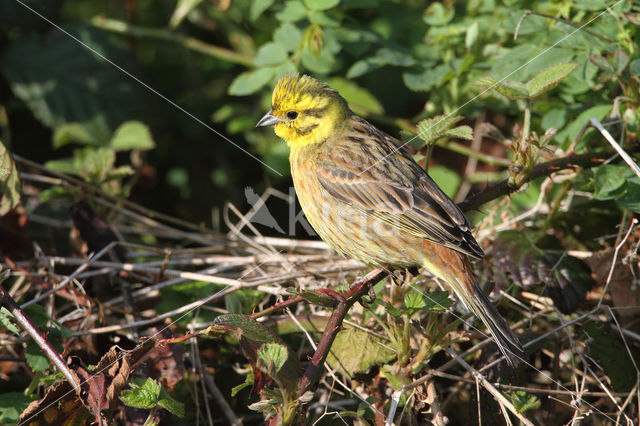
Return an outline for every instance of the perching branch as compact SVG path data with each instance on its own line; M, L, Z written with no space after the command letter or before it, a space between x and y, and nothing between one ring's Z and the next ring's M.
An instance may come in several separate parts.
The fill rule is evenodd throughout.
M589 168L594 167L600 164L607 158L614 154L613 150L604 152L583 154L579 155L570 155L565 157L559 158L534 166L519 184L510 184L508 179L487 187L480 192L467 198L457 205L463 211L478 209L481 205L493 200L501 196L507 195L517 191L526 183L543 176L548 176L557 171L578 167L583 168Z
M330 318L319 342L316 350L305 371L305 372L298 385L298 396L301 396L317 382L321 374L323 365L335 338L341 327L344 318L351 307L356 302L363 296L369 292L370 287L386 277L390 273L382 268L377 268L363 276L357 278L349 290L340 295L341 297Z

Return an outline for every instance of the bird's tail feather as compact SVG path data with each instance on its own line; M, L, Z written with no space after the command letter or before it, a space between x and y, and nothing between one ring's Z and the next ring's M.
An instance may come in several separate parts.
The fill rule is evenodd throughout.
M523 360L525 355L523 348L517 338L485 294L473 281L468 285L464 281L464 277L445 272L439 268L434 268L433 265L428 265L427 268L444 280L449 285L456 295L470 311L481 320L490 331L493 338L500 350L504 355L510 365L514 366L518 364L519 360Z

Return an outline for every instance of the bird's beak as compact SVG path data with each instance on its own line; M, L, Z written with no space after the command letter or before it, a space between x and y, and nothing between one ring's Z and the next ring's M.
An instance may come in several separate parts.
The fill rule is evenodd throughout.
M280 122L280 121L277 117L273 115L272 110L269 110L259 121L256 125L256 127L267 126L276 124Z

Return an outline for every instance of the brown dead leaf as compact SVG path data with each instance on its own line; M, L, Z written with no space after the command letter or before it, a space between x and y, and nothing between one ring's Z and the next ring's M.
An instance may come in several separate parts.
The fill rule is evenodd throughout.
M107 425L107 421L104 412L113 410L118 402L118 397L122 389L126 384L132 371L153 349L158 342L154 339L148 339L131 351L126 351L114 345L101 359L93 370L89 371L77 357L70 357L68 365L81 390L78 396L67 381L58 382L49 387L43 399L32 402L20 416L20 424L37 425L68 424L84 424L93 415L95 423Z

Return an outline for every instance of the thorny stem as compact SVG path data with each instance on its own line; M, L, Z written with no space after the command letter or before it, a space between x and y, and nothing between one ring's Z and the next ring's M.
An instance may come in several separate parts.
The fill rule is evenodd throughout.
M505 195L515 192L526 183L531 181L539 177L551 175L553 173L562 170L576 167L587 168L594 167L602 163L607 158L613 154L612 150L598 153L590 153L578 155L571 155L555 159L532 167L530 171L522 177L517 184L512 184L506 179L496 184L487 187L480 192L469 197L457 205L463 211L478 209L482 205L490 201Z
M15 301L0 283L0 294L2 301L2 306L6 307L12 314L16 320L34 340L38 346L42 349L52 362L64 376L78 395L80 392L80 386L74 378L62 357L51 345Z
M338 303L334 309L315 351L298 385L298 396L302 396L307 391L316 383L321 374L323 365L335 338L341 327L344 318L352 305L369 292L369 287L380 281L387 276L389 272L382 268L376 268L364 276L358 277L350 289L343 293L344 300Z

